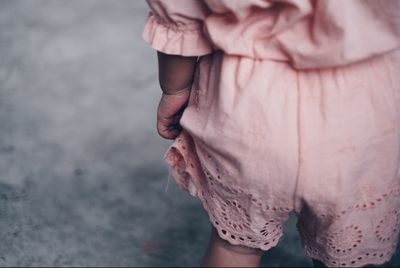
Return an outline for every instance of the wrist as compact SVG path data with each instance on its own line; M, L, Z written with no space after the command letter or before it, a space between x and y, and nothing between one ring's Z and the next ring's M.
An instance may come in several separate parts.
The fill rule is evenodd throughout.
M165 87L161 86L162 91L164 95L182 95L187 93L190 92L191 88L192 85L190 85L186 87L181 89L166 89Z

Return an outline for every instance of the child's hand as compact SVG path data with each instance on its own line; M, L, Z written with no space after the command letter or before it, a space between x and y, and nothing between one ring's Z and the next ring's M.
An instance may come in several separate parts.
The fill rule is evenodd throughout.
M157 53L159 74L159 83L163 93L158 107L157 118L157 130L160 136L167 139L173 139L178 136L182 129L179 123L182 114L188 103L194 76L194 72L196 67L198 56L189 56L171 55L158 51Z
M191 90L190 91L190 87L185 90L169 95L163 93L160 101L158 106L157 117L157 130L160 136L166 139L173 139L178 136L182 129L180 125L179 126L179 121L185 108L187 106Z

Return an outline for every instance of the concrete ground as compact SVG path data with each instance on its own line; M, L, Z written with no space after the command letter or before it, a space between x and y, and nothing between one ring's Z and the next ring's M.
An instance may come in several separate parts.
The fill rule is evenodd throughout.
M170 142L159 137L155 129L155 113L160 93L157 80L156 54L141 38L147 7L144 1L63 0L53 1L32 0L28 1L0 0L0 262L0 266L198 266L207 244L210 228L207 215L199 201L179 189L171 177L167 192L168 168L162 157ZM285 228L285 236L278 246L265 253L262 264L266 267L311 266L311 261L303 253L295 227L295 219L293 215ZM400 266L400 257L397 253L388 266Z

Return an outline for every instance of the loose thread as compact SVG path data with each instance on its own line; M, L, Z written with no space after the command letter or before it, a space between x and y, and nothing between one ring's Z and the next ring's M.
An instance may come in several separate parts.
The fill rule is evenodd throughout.
M164 194L166 194L169 186L171 174L171 167L169 167L168 179L167 184L165 189Z

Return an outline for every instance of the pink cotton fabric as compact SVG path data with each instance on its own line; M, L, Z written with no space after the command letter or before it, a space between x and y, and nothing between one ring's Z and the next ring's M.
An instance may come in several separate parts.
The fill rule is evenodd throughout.
M335 0L313 1L256 1L232 0L220 1L176 0L156 1L148 0L150 10L141 36L155 49L166 53L187 56L200 56L196 70L189 103L180 120L183 130L167 150L165 157L179 186L201 201L219 235L230 243L268 250L282 239L282 225L288 220L290 211L298 216L297 226L305 252L308 256L323 262L328 266L351 266L358 267L369 264L383 264L392 258L398 244L400 225L400 1L339 1Z

